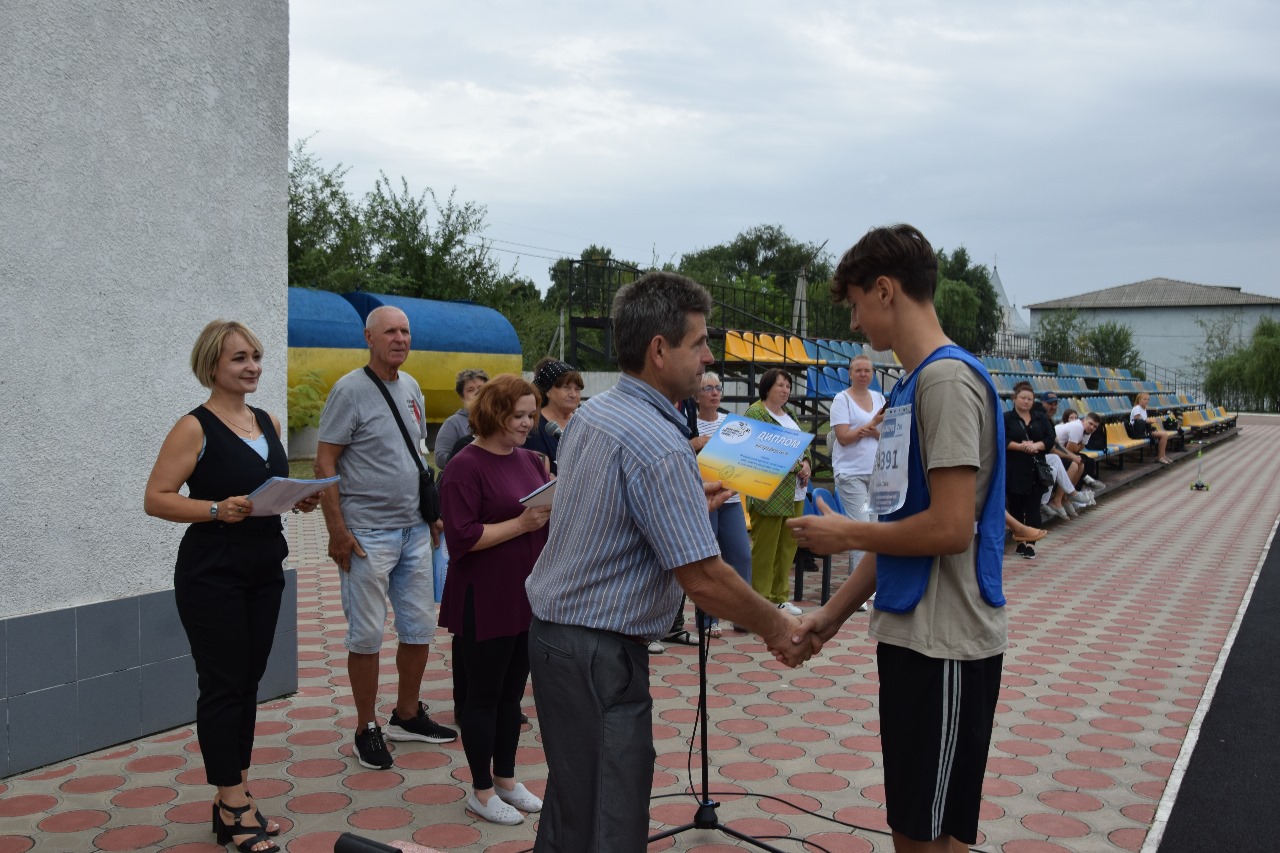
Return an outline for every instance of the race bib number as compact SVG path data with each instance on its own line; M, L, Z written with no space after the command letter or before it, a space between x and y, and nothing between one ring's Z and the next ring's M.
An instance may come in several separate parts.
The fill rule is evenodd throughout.
M889 514L901 508L905 502L908 485L908 461L911 449L912 404L887 409L879 429L880 433L870 491L870 511L877 515Z

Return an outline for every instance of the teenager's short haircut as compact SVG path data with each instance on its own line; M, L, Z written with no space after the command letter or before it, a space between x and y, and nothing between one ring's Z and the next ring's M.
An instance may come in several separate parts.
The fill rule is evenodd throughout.
M1013 386L1013 396L1016 397L1023 391L1028 391L1034 396L1034 389L1030 382L1023 380L1025 381L1020 381Z
M240 334L250 346L259 353L263 352L261 341L248 327L237 321L214 320L204 328L198 337L191 354L190 366L198 381L207 388L212 388L213 379L225 340L232 334Z
M1101 415L1095 412L1090 412L1084 417L1088 420L1100 425L1103 420Z
M780 368L770 368L764 372L758 383L758 397L761 401L765 400L773 387L780 380L786 380L789 385L794 385L789 374L784 370Z
M522 397L533 396L535 404L535 413L542 405L540 392L533 384L514 374L500 374L487 382L480 389L469 411L469 422L476 436L486 438L502 431L505 427L505 423L515 410L516 405Z
M933 302L937 279L937 256L928 241L918 229L905 223L872 229L841 257L830 283L832 301L838 304L846 301L849 288L855 286L864 292L870 289L876 278L883 275L897 279L906 295L917 302Z
M638 373L644 369L646 351L654 337L661 336L672 346L679 346L686 336L688 315L694 312L709 315L712 308L712 299L704 288L689 278L671 272L650 272L617 290L612 307L612 321L615 347L620 367L627 372Z

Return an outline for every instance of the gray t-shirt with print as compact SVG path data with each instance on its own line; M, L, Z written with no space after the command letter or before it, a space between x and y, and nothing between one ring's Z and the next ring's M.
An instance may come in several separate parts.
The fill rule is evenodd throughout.
M348 528L402 529L423 523L419 510L419 472L381 392L362 368L340 378L331 389L321 416L318 434L318 441L345 447L337 462L337 472L343 478L338 485L341 510ZM395 381L384 383L410 436L416 442L427 434L422 393L415 379L402 369Z

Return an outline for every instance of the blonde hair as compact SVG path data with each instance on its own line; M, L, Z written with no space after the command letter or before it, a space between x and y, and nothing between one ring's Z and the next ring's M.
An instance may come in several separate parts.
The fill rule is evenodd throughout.
M190 364L193 373L202 386L212 388L213 379L225 340L232 334L239 334L260 354L263 349L260 340L248 327L237 321L214 320L205 327L197 338L191 354Z
M869 356L864 353L860 353L849 359L849 366L852 367L853 363L859 361L865 361L874 367L874 363L870 356Z

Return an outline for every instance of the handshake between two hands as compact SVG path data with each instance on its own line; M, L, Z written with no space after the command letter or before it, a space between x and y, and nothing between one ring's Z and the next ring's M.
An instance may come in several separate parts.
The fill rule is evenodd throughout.
M833 623L823 607L801 617L785 616L786 629L766 639L767 647L777 661L789 667L798 667L820 651L827 640L834 636L839 626Z

